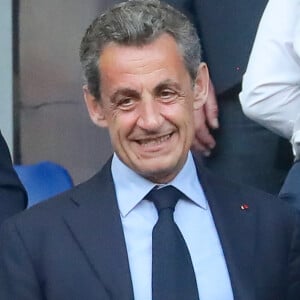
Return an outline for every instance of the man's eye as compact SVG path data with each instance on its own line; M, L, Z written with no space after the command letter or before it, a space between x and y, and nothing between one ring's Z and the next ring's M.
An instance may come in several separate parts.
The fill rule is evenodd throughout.
M118 102L118 106L124 109L128 109L133 106L135 102L133 98L122 98L124 99L120 99Z
M162 90L160 93L160 98L164 100L171 100L175 98L177 94L172 90L166 89L168 90Z

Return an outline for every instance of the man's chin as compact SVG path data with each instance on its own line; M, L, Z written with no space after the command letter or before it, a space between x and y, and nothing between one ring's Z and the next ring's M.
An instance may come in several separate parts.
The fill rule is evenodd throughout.
M137 173L138 173L145 178L153 182L160 183L166 183L173 179L177 174L177 169L178 169L175 164L169 164L165 163L158 159L155 159L150 161L148 160L147 162L143 161L136 169Z

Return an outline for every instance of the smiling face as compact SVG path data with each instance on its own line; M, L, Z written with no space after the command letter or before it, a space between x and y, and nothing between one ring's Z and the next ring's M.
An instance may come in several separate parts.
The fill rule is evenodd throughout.
M197 78L193 83L183 61L182 57L174 39L169 34L164 34L152 42L142 47L108 44L104 49L100 57L99 66L101 77L101 100L96 99L91 95L86 86L84 89L85 99L91 118L97 125L108 128L114 151L123 162L137 173L150 180L157 183L167 183L175 177L184 165L194 136L193 110L199 108L206 101L208 78L208 72L205 64L200 64Z

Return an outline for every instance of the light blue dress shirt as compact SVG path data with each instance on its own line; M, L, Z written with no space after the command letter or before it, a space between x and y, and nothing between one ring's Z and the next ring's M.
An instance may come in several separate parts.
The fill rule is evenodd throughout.
M232 289L228 272L222 249L209 206L198 178L194 162L190 152L188 158L182 170L169 184L174 186L184 193L189 199L180 199L175 207L174 218L182 233L189 249L196 276L200 300L233 300ZM120 161L115 153L112 162L112 173L117 195L118 204L125 237L135 300L151 300L152 238L152 230L158 218L157 211L152 202L144 199L145 195L157 184L151 182L137 174Z

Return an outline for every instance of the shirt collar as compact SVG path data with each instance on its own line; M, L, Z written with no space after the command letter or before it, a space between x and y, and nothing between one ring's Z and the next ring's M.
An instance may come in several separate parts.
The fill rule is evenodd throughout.
M148 180L136 173L121 161L116 154L114 154L111 167L112 175L115 186L118 204L122 216L126 216L148 193L157 184ZM173 185L188 197L192 201L201 208L206 209L208 205L198 177L194 161L190 152L189 151L187 160L182 169L174 179L166 185Z

